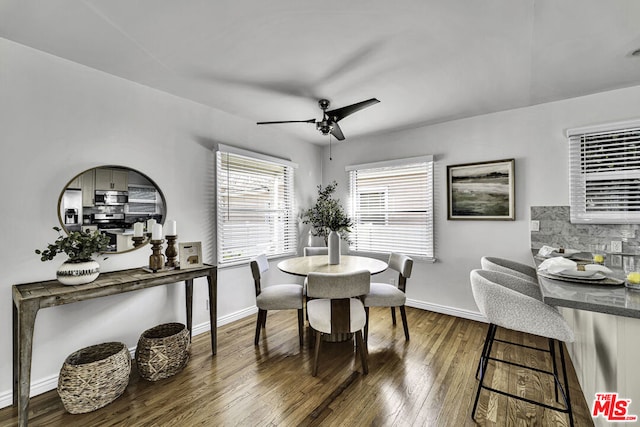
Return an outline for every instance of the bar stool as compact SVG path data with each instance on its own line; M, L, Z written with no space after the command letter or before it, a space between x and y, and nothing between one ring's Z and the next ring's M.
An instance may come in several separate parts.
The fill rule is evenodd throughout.
M481 390L484 389L549 409L568 414L570 425L574 425L563 346L562 342L574 342L574 333L560 313L556 308L542 302L540 291L531 285L530 281L501 272L482 270L473 270L470 274L470 278L473 295L480 312L489 320L489 326L479 363L479 381L472 413L474 421ZM564 402L564 407L553 406L494 388L484 384L484 378L489 361L508 364L553 376L557 403L560 391ZM490 356L494 341L505 342L495 338L497 327L528 333L548 338L549 350L520 344L516 345L550 354L553 371L548 371L497 358ZM559 381L555 350L558 343L563 380Z
M485 257L487 256L481 258L481 265L483 270L496 271L513 275L526 280L531 280L538 284L537 272L534 267L521 263L507 259L495 257Z

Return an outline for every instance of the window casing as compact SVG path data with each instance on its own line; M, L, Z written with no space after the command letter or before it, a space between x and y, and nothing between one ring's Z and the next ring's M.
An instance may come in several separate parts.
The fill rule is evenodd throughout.
M349 173L350 189L349 207L350 215L354 223L350 237L350 250L357 252L374 253L385 253L398 252L421 259L434 259L433 228L433 156L422 157L350 166L346 168Z
M569 130L567 134L569 141L571 223L598 223L605 224L628 223L640 223L640 121L635 121L594 127Z
M294 164L283 160L275 159L231 147L221 146L216 154L217 222L217 261L219 266L224 266L244 263L263 253L270 257L296 254L297 248L297 222L294 206Z

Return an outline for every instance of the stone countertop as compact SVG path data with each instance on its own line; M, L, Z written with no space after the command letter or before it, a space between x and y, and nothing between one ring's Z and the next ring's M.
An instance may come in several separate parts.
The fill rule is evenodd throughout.
M131 227L131 229L124 229L120 228L122 229L103 229L102 232L107 233L119 235L133 235L134 231Z
M544 302L554 306L564 307L634 318L640 318L640 290L629 289L623 285L602 285L585 282L581 283L569 282L547 278L539 275L538 278ZM532 254L537 267L544 259L536 255L538 250L532 250ZM616 277L623 278L625 273L621 270L612 268Z

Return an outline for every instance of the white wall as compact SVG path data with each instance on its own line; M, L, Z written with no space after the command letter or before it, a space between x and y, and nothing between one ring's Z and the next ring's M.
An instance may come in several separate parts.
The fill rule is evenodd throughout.
M479 267L480 256L487 255L504 257L532 264L528 223L531 206L568 206L568 146L565 136L565 129L587 125L627 120L637 118L640 110L640 86L573 99L503 112L414 129L350 140L333 148L333 162L324 162L323 173L326 181L337 179L342 196L348 193L346 165L429 154L435 155L435 215L436 263L415 262L412 276L407 285L408 305L470 318L479 318L469 284L469 271ZM576 332L576 342L568 346L587 404L591 407L596 392L619 392L621 398L632 398L631 414L640 414L640 377L637 373L638 335L640 331L640 320L575 310L564 309L563 313ZM446 165L501 159L516 158L516 221L447 221ZM596 425L610 425L604 418L597 418ZM391 277L389 273L384 273L384 281ZM342 129L348 133L346 123Z
M407 286L407 293L412 305L473 318L477 310L471 292L468 278L470 270L480 267L480 256L489 255L510 258L532 264L528 223L530 206L535 205L551 206L568 204L568 145L564 135L567 128L604 122L630 119L640 111L640 86L574 99L508 111L408 130L347 140L333 146L333 161L324 160L323 175L325 182L336 179L338 183L338 192L345 198L348 193L348 177L344 167L348 165L430 154L435 155L435 217L436 263L417 262L414 266L413 275ZM516 221L447 221L446 165L504 159L515 158L516 188ZM348 134L347 118L342 130Z
M57 234L51 228L59 223L56 210L59 193L72 177L86 169L105 164L130 166L149 176L163 191L167 204L167 216L178 222L179 241L202 241L205 262L214 263L215 238L213 209L214 146L218 142L241 147L292 160L300 165L296 175L297 204L308 207L321 179L320 148L277 133L274 128L256 126L251 122L5 40L0 38L0 129L1 135L0 178L3 190L0 218L4 230L0 250L0 307L0 393L0 407L11 403L12 377L12 344L11 288L13 284L52 279L64 256L43 263L33 251L56 239ZM142 330L166 321L185 321L183 287L173 285L41 310L36 319L32 376L34 393L51 388L65 357L79 348L108 340L122 341L133 348ZM223 321L245 313L255 305L253 282L247 267L219 270L218 313ZM148 264L149 247L112 257L101 263L103 272ZM200 278L195 284L194 307L194 325L207 325L206 280Z
M0 304L8 309L0 311L0 402L11 403L11 339L10 288L13 284L54 278L57 261L42 263L33 252L56 237L51 227L57 224L56 204L59 193L70 178L88 168L104 164L117 164L134 167L150 177L162 188L168 204L168 216L178 221L179 240L202 240L207 261L212 263L215 240L213 216L213 147L218 141L290 159L300 164L296 179L299 207L308 207L314 198L317 183L338 179L340 193L345 197L348 190L345 165L427 154L435 154L435 213L436 263L417 263L407 289L411 305L471 318L479 318L469 287L468 272L478 267L481 255L503 256L530 263L528 219L530 205L568 205L566 128L634 118L640 110L640 86L569 100L381 135L350 139L333 147L333 161L328 161L328 152L277 133L273 128L255 126L251 122L0 39L0 122L2 150L0 174L5 190L0 215L5 231L1 253ZM134 347L140 332L156 323L184 318L182 291L177 285L42 310L36 324L32 380L50 385L66 355L86 345L116 339ZM446 221L446 165L507 158L516 158L516 221ZM218 314L225 321L250 313L255 302L250 275L246 267L220 270ZM112 257L103 263L103 271L145 265L149 253L145 249ZM196 283L194 325L207 323L205 283ZM293 280L273 270L272 278ZM632 336L634 331L624 330L624 337Z

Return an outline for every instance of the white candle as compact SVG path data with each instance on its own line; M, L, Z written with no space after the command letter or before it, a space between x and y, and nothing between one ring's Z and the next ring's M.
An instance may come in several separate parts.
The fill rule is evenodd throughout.
M162 232L162 225L157 223L153 225L152 235L151 240L161 240L163 235Z
M147 232L148 233L152 233L153 229L153 227L156 223L156 220L154 219L149 219L146 224Z
M166 228L165 235L168 236L176 236L177 234L176 221L174 220L167 220L166 225L165 223Z
M134 237L142 237L143 235L144 224L140 222L136 222L135 224L134 222Z

